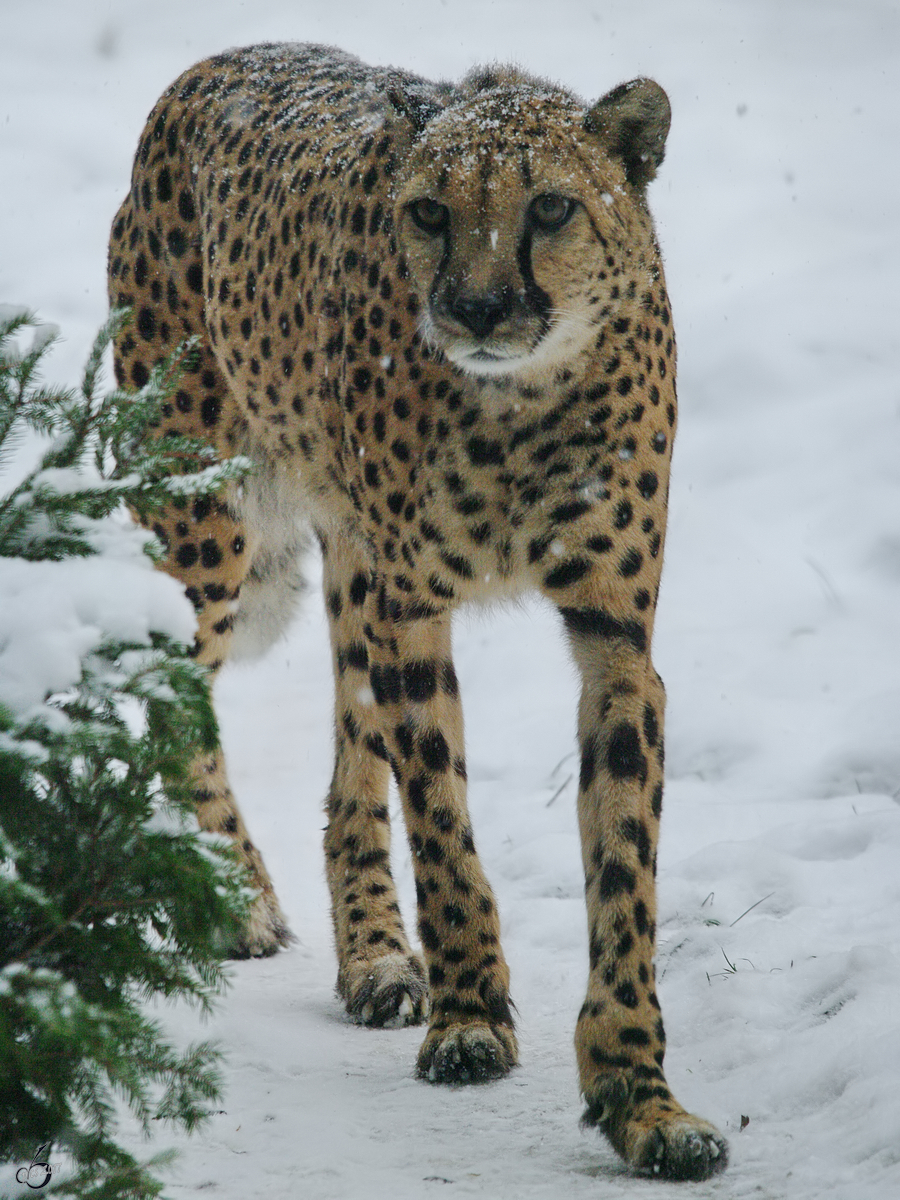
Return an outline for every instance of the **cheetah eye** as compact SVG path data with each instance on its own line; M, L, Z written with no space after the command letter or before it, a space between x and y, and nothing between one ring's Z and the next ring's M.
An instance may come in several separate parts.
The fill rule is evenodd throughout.
M559 194L547 193L534 198L529 207L529 213L532 223L539 229L545 232L554 232L561 228L571 219L576 207L576 202Z
M430 198L425 198L412 202L407 208L414 223L424 232L434 235L444 232L449 227L449 210L447 206Z

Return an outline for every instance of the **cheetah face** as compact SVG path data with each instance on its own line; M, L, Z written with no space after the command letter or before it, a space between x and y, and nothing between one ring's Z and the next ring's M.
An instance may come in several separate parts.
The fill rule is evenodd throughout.
M538 376L568 364L590 347L627 298L650 281L642 260L651 261L653 235L640 181L630 169L622 129L628 121L591 122L604 100L588 113L566 94L505 85L445 109L423 125L396 196L395 219L400 245L421 303L420 328L426 340L462 371L475 376ZM632 138L641 123L634 119L634 96L626 96ZM645 159L635 154L638 172ZM647 256L634 250L645 244Z
M529 370L577 350L590 337L590 328L575 294L568 294L560 269L577 261L578 245L585 238L586 213L579 201L558 191L518 197L520 210L511 219L507 203L479 206L474 213L463 203L450 204L427 195L408 202L403 215L407 257L428 281L428 302L419 320L424 336L462 370L475 375L507 375Z

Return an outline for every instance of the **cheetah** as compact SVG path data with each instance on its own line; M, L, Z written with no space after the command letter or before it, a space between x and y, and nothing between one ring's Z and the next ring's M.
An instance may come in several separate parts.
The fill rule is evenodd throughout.
M320 542L335 680L335 766L326 804L325 856L338 962L337 990L353 1020L375 1027L429 1021L416 1072L433 1083L457 1084L503 1077L518 1061L496 900L478 859L466 804L466 768L459 689L451 654L451 615L459 605L537 590L556 606L583 682L576 726L581 757L578 802L589 938L589 984L574 1034L586 1124L598 1126L632 1168L675 1179L704 1179L726 1166L727 1144L716 1128L679 1106L663 1076L665 1034L654 979L656 842L662 801L664 688L650 660L676 414L674 336L661 259L645 194L664 153L671 112L663 89L637 78L588 105L559 86L504 65L477 69L455 86L364 63L332 47L273 44L229 51L192 67L167 90L149 117L136 157L130 192L114 220L110 248L110 301L134 312L114 347L117 378L123 387L142 388L152 368L190 337L197 348L153 435L200 435L222 456L249 455L255 471L215 499L177 499L152 527L165 549L164 569L182 581L197 612L196 657L214 673L229 656L262 650L278 638L295 607L307 529ZM268 955L291 939L270 878L234 800L220 750L192 768L199 825L231 837L259 892L239 955ZM394 773L414 863L422 957L411 947L402 922L389 862L388 783Z

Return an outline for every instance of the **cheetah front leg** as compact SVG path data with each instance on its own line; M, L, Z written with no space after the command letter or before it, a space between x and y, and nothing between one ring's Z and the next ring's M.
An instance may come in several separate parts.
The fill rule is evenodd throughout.
M416 1063L419 1076L437 1084L477 1082L505 1075L518 1060L508 993L509 973L500 945L497 906L477 856L466 801L466 776L461 705L451 654L449 613L424 620L399 617L400 608L380 588L369 591L366 604L370 691L401 795L416 880L419 928L428 969L431 1002L430 1025Z
M665 1036L654 976L656 916L655 885L657 835L662 801L664 688L650 661L644 627L635 621L618 620L599 607L563 607L562 611L583 679L578 728L581 756L578 802L589 932L590 970L587 997L578 1019L575 1040L582 1092L586 1101L585 1124L598 1125L618 1152L631 1166L673 1179L701 1180L723 1169L727 1161L727 1143L711 1124L684 1111L669 1091L663 1071Z

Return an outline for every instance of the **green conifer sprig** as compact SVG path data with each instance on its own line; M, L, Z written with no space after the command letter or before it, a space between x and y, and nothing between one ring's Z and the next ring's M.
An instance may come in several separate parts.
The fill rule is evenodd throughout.
M161 1119L190 1132L207 1118L220 1093L219 1051L207 1042L178 1049L145 1007L154 998L182 999L207 1012L225 982L220 958L245 921L250 897L241 868L217 838L197 832L191 813L189 765L196 754L214 748L218 735L204 675L185 646L162 632L151 632L144 642L106 636L82 658L79 677L37 709L19 712L0 706L0 1162L27 1164L40 1146L69 1170L48 1192L93 1200L153 1197L163 1189L156 1175L170 1156L162 1154L141 1163L117 1141L118 1119L127 1108L148 1136ZM0 498L0 584L5 559L61 560L92 555L109 540L109 518L124 502L147 514L174 493L210 494L247 471L246 462L217 463L200 442L151 437L191 348L158 367L138 394L100 393L100 363L104 350L126 317L115 313L96 341L79 391L43 387L37 377L53 336L40 330L25 352L16 345L36 324L30 313L0 311L0 466L23 428L52 439L37 465Z
M135 393L117 389L104 394L99 389L102 358L111 341L131 319L128 310L115 310L95 339L79 390L41 387L36 381L41 361L57 339L56 331L38 326L32 313L23 310L0 313L0 448L5 444L17 422L53 439L38 463L0 502L0 556L55 560L94 553L87 523L108 516L125 503L144 519L177 494L209 494L246 475L252 467L248 459L238 456L222 462L204 441L184 436L149 437L165 405L171 401L182 372L196 367L195 349L189 340L151 371L147 383ZM20 352L14 339L29 328L38 330L29 349Z

